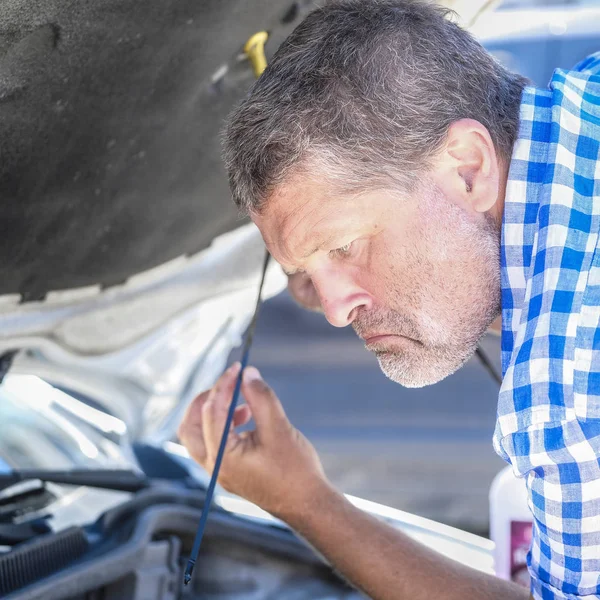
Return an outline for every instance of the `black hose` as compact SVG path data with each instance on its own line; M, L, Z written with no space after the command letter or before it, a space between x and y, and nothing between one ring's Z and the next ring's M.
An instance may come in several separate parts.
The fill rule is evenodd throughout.
M502 383L502 378L491 361L487 355L483 350L481 346L478 346L476 350L476 354L480 361L483 366L500 387Z

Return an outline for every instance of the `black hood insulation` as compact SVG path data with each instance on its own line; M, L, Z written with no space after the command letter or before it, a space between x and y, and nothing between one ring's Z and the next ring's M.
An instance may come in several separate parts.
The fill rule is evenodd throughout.
M240 59L241 47L254 32L266 29L272 34L266 49L270 56L310 7L311 2L263 0L0 0L0 258L1 262L0 295L21 293L23 301L43 299L48 292L92 285L107 287L123 282L131 276L182 255L189 255L204 249L217 236L242 224L231 199L220 155L220 133L226 115L248 90L255 78L248 62Z

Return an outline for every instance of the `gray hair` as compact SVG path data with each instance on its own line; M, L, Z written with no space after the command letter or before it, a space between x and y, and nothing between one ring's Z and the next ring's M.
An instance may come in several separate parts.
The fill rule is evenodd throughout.
M234 200L243 211L259 212L274 189L290 177L304 172L323 176L345 190L358 190L367 186L397 184L409 191L431 164L431 160L444 143L449 126L460 118L476 119L488 129L499 156L509 159L518 129L520 97L527 80L506 70L468 33L448 18L455 13L432 3L414 0L335 0L309 14L277 51L270 64L229 120L224 137L224 156Z

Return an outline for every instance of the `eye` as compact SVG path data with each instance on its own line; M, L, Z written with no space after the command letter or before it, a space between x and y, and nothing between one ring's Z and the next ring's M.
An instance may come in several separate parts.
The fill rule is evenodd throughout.
M330 251L329 254L330 258L342 258L349 255L352 248L352 242L338 248Z

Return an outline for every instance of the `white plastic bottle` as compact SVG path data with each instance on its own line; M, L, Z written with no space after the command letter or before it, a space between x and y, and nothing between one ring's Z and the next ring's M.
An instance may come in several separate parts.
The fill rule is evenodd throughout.
M527 569L526 557L530 547L532 530L532 515L528 506L528 497L525 479L515 477L509 465L497 474L490 489L490 537L495 544L494 559L496 575L504 579L511 580L529 588L529 575Z

